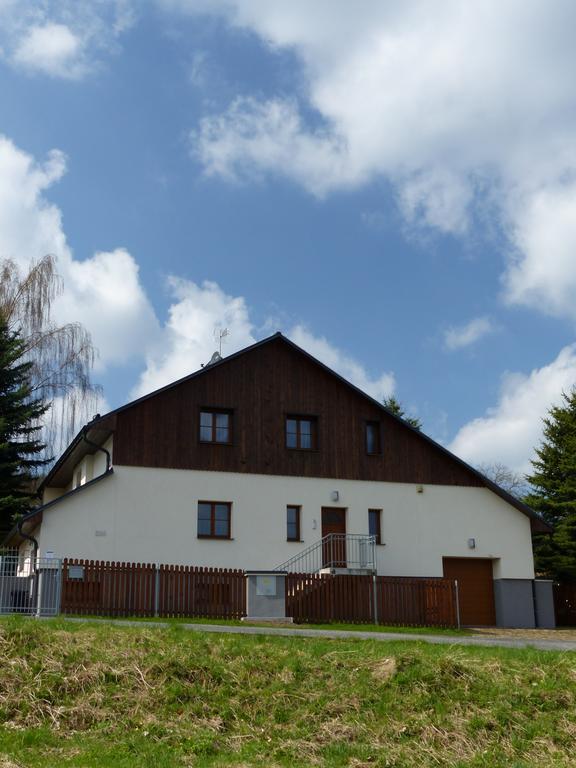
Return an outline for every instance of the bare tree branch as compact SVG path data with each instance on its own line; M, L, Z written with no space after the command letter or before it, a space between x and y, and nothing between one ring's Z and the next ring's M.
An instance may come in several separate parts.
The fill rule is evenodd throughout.
M91 375L97 353L89 333L80 323L56 324L52 318L53 301L63 292L64 284L56 268L56 260L51 254L32 264L26 273L22 274L14 261L8 259L0 262L0 316L10 329L17 330L25 341L25 358L33 364L31 372L31 384L33 393L52 403L44 428L43 441L47 443L49 456L57 454L72 437L80 421L87 421L97 407L101 389L92 382Z
M486 463L482 464L477 467L478 471L515 497L521 499L527 495L530 489L529 483L523 475L512 470L503 463L494 462L492 463Z

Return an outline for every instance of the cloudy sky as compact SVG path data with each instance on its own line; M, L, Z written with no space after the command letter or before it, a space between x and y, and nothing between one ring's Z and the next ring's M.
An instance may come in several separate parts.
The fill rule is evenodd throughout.
M0 258L11 257L24 267L47 252L56 255L66 288L56 308L59 319L84 322L100 351L97 374L111 408L198 368L215 350L214 328L229 327L225 355L279 329L376 398L393 393L424 422L424 430L473 464L496 461L526 471L548 407L576 382L576 45L576 5L570 0L457 1L389 0L315 0L0 0Z

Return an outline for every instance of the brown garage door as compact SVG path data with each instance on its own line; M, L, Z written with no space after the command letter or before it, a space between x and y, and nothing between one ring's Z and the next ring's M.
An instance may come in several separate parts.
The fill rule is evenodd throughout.
M458 580L458 589L461 623L470 626L490 626L495 624L495 616L492 563L491 559L467 558L447 558L443 559L444 577Z

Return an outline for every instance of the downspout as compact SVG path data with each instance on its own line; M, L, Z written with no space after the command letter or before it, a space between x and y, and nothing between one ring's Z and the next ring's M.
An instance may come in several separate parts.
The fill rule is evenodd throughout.
M17 528L18 532L23 538L32 542L34 547L34 569L36 561L39 547L38 541L31 535L26 533L22 530L22 526L25 520L25 516L17 522Z
M89 428L87 424L82 431L82 438L86 443L92 447L105 453L106 457L106 472L110 472L111 462L111 456L109 451L104 447L99 445L88 439L87 434L88 428Z

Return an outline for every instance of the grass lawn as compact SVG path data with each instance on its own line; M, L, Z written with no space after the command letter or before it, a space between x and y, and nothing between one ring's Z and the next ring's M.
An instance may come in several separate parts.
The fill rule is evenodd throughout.
M347 766L351 768L443 766L476 766L506 768L574 766L576 737L576 654L522 650L427 645L402 641L385 642L188 633L176 624L169 628L123 627L92 623L72 624L56 620L41 622L23 618L0 620L0 768L73 766L77 768L168 768L184 766Z

